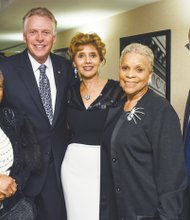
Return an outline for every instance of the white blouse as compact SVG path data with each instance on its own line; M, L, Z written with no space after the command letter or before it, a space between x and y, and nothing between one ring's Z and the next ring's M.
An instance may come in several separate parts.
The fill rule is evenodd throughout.
M9 139L2 129L0 127L0 174L4 174L9 175L10 173L10 168L12 167L13 163L14 156L13 155L13 150L12 145Z

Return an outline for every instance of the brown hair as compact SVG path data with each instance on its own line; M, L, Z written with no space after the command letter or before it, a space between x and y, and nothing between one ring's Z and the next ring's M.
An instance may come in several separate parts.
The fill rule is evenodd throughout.
M73 37L70 43L68 50L69 55L72 61L73 61L76 54L79 50L79 47L84 45L88 45L89 44L94 45L97 50L100 57L101 62L106 62L105 56L106 52L105 44L104 44L99 36L95 33L83 33L79 32Z

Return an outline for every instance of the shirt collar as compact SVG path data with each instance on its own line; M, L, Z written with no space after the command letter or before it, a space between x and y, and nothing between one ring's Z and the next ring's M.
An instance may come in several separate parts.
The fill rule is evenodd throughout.
M28 55L31 62L32 67L34 71L35 72L36 72L41 64L36 61L31 55L28 51ZM49 55L47 59L44 63L47 67L48 69L50 66L50 57Z

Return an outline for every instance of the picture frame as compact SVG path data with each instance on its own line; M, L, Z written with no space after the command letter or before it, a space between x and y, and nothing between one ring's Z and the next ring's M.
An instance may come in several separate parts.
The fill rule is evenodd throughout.
M170 101L170 67L171 45L171 31L172 30L168 29L167 30L163 30L159 31L146 33L137 35L129 36L120 38L120 55L125 46L131 43L140 43L149 46L152 50L154 54L155 58L154 59L154 70L149 87L149 88L153 90L158 94L164 97L169 101Z

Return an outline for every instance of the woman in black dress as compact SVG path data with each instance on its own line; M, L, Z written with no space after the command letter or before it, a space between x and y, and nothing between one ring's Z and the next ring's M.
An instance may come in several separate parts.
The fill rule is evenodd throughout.
M96 33L88 34L78 33L72 38L69 49L69 53L75 69L78 73L81 80L68 90L68 99L67 97L68 109L67 113L68 127L71 132L71 139L62 164L61 172L62 182L66 204L68 220L98 220L100 213L100 174L101 166L100 161L103 156L101 146L102 134L109 107L110 108L116 107L118 98L123 94L118 82L101 78L99 74L100 65L105 62L105 45Z
M148 83L152 76L153 70L154 55L150 48L144 45L134 43L129 45L123 50L120 61L120 84L126 94L126 98L114 112L115 117L111 119L104 133L103 144L110 151L109 155L111 171L113 178L113 190L117 204L117 220L180 220L183 207L183 197L187 187L187 182L185 165L184 160L184 150L182 140L180 124L177 114L173 108L166 99L160 96L148 88ZM110 184L107 180L106 185Z
M0 218L13 207L23 198L24 194L24 190L27 185L27 182L32 172L40 173L41 167L41 154L39 145L31 123L24 113L18 112L15 110L8 107L0 106ZM21 206L21 210L17 210L17 214L15 211L15 215L7 216L6 219L17 220L35 220L35 209L30 205L32 202L28 203L25 203ZM3 97L3 76L0 71L0 103Z

